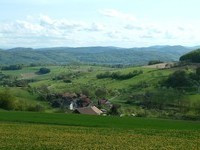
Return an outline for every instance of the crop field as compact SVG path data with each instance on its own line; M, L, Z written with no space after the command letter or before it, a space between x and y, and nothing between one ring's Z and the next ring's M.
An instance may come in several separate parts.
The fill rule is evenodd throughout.
M200 149L200 123L198 122L151 119L140 118L120 117L89 116L85 115L61 114L33 113L23 112L14 112L0 111L0 150L12 150L20 149L18 150L41 149L79 149L117 149L121 150L148 149L165 149L196 150Z
M0 143L1 141L0 149L14 149L20 149L18 150L27 149L78 149L124 149L128 150L135 149L173 149L187 150L198 149L200 145L199 131L188 131L166 130L140 129L130 130L123 130L106 128L82 127L50 125L33 124L11 123L0 123Z

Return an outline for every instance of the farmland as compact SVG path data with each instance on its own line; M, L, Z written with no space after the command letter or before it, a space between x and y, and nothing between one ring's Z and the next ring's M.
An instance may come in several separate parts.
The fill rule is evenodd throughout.
M2 70L2 77L4 77L1 82L0 92L4 92L7 88L8 92L12 97L14 103L10 109L15 110L26 111L61 112L68 112L69 106L64 104L59 98L51 97L53 95L61 95L67 93L74 94L83 94L90 98L93 103L97 105L97 101L104 98L108 99L111 103L116 104L120 106L119 113L122 114L129 115L134 114L138 116L167 118L184 119L188 119L199 120L199 115L200 97L199 95L198 86L191 87L181 87L181 90L162 85L163 81L167 79L170 75L177 71L183 70L189 74L195 72L196 66L184 66L169 68L157 68L154 64L154 67L144 66L139 67L135 66L119 66L95 65L73 64L57 66L59 65L34 66L23 66L21 70ZM38 74L39 69L43 67L49 68L50 72L46 74ZM5 78L8 76L9 79Z
M163 120L157 119L133 118L127 117L122 118L116 117L100 117L83 115L40 113L20 112L14 112L0 111L0 149L66 149L136 149L193 149L195 150L199 148L200 142L200 122L182 121Z
M0 149L14 149L71 149L128 149L175 149L186 150L190 149L194 150L199 149L200 143L200 121L184 121L179 119L192 120L199 120L199 108L200 96L197 88L193 87L189 90L185 87L184 91L171 87L162 86L162 83L171 75L178 71L178 73L184 70L188 74L196 75L196 66L181 66L169 68L146 67L148 66L139 67L131 66L119 67L96 65L73 64L61 66L52 65L40 66L25 66L20 70L2 70L2 77L9 76L9 80L3 78L0 89L1 98L6 95L9 99L12 105L8 105L7 110L2 108L0 111ZM91 99L93 104L97 105L98 99L104 98L108 99L111 103L120 105L119 113L114 115L107 113L107 116L100 116L80 115L74 114L69 110L68 105L60 105L55 108L48 96L55 95L59 96L60 92L62 94L76 93L74 95L85 94ZM46 66L51 72L44 74L39 74L38 71ZM59 98L54 97L53 101L59 102Z

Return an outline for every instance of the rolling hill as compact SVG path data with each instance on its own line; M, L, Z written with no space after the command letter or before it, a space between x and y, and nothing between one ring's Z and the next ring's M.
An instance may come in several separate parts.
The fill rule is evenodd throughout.
M129 48L107 47L79 47L75 48L67 47L43 48L38 49L26 48L21 47L17 48L10 49L4 50L0 50L0 62L2 65L17 64L28 64L32 63L49 64L66 64L75 62L89 64L118 64L129 65L127 64L136 65L142 65L146 64L151 60L158 60L167 62L172 61L178 61L180 56L191 51L194 48L190 48L181 46L151 46L153 47L133 48Z

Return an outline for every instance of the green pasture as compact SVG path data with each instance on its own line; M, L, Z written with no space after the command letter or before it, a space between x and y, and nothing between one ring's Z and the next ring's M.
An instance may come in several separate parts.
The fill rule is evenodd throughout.
M92 127L97 127L104 128L102 127L112 128L133 129L162 129L189 130L200 130L200 122L184 121L177 120L155 119L148 118L128 117L123 117L101 116L82 115L74 114L52 113L44 113L26 112L4 111L0 111L0 121L3 122L11 122L32 123L46 124L63 125L73 126Z

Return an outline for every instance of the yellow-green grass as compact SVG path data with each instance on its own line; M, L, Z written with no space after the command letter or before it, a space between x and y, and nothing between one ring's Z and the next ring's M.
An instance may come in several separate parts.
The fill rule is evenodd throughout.
M65 149L69 150L92 149L120 149L133 150L154 149L161 150L159 149L180 150L198 150L200 143L200 122L166 120L141 118L127 118L111 117L80 115L58 114L37 113L19 112L12 112L0 111L0 150L14 150L51 149Z
M32 124L10 123L0 123L0 150L35 150L33 149L41 150L47 149L49 150L53 149L72 150L86 150L90 149L107 150L115 149L124 150L124 149L129 150L148 149L157 150L165 149L166 150L198 150L200 143L199 131L188 131L166 130L141 129L139 130L122 130L106 128L91 128L85 127L63 126L50 125Z

